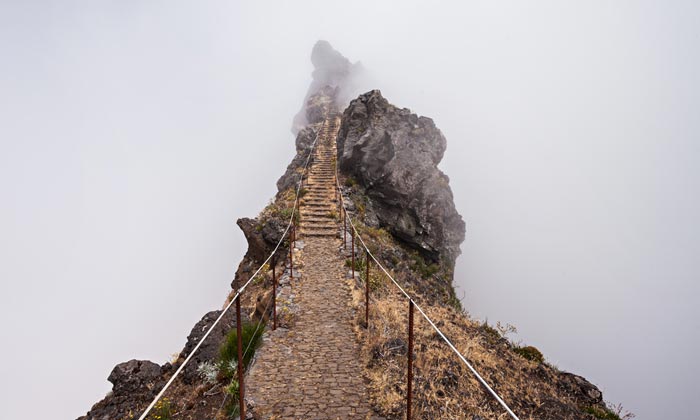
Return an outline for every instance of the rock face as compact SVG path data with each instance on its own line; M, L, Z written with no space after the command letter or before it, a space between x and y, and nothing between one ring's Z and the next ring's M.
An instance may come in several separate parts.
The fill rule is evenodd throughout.
M373 211L381 226L386 228L396 237L417 249L425 256L435 261L445 258L452 261L460 254L459 246L465 236L465 224L455 208L448 177L437 168L446 148L446 140L430 118L420 117L406 109L400 109L390 104L381 94L380 90L373 90L354 99L344 112L338 138L338 161L342 172L352 177L363 186L372 202Z
M323 95L315 99L332 97L341 110L358 91L361 80L365 78L363 69L360 63L353 63L332 47L327 41L319 40L313 47L311 55L311 61L314 67L312 74L312 81L306 94L302 108L295 117L291 131L296 134L308 124L318 121L319 114L314 112L315 104L314 96L319 92Z
M193 356L191 360L185 367L183 371L183 381L187 384L192 384L198 377L197 369L200 364L204 362L213 362L217 360L221 343L225 340L227 333L235 327L235 311L228 311L207 339ZM200 321L195 324L187 338L187 342L179 356L178 363L182 362L192 351L201 340L206 332L220 315L222 311L216 310L208 313L203 316Z
M165 381L163 374L170 370L171 366L167 364L162 367L150 361L132 360L116 365L107 379L114 385L111 394L103 400L93 406L89 412L77 420L107 420L127 418L134 407L144 405L150 402L160 388L164 385Z
M296 149L297 153L288 166L285 173L280 178L277 182L278 193L282 192L291 187L296 186L299 181L300 173L299 172L306 162L306 159L316 137L316 131L312 126L308 126L297 133L296 142Z

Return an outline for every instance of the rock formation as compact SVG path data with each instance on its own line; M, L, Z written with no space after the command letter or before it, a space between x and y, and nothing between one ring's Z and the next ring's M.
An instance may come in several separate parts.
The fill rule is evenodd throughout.
M327 41L319 40L313 47L311 55L311 61L314 67L312 74L312 81L305 96L302 108L293 119L292 133L296 134L308 124L317 122L319 114L312 111L319 108L314 106L314 102L326 98L331 98L341 110L347 103L359 90L361 82L365 77L363 67L359 62L354 64L331 46Z
M282 237L292 212L295 187L324 119L344 109L337 139L337 163L345 186L342 194L352 217L369 246L392 273L437 320L437 326L454 339L459 348L469 348L468 356L522 418L573 420L593 420L609 413L599 389L580 376L560 371L543 361L525 358L519 348L490 326L470 319L462 311L451 285L452 268L465 234L465 224L455 208L447 176L437 168L446 150L446 139L431 119L391 105L377 89L361 95L344 108L357 84L358 64L352 64L323 40L314 45L311 59L316 70L302 109L295 118L296 154L278 183L276 199L255 218L240 218L237 222L248 242L248 250L238 268L231 288L235 289L250 278ZM367 363L362 369L371 395L372 408L385 419L403 418L404 363L408 348L405 339L405 301L397 298L386 281L376 278L373 303L384 312L380 322L353 324L356 334L366 334L374 328L376 337L357 340ZM493 418L502 411L448 350L436 351L441 340L425 323L418 322L421 364L417 365L415 403L428 418ZM190 353L222 312L217 310L206 313L191 331L177 359L161 366L151 362L134 360L116 365L108 378L114 390L78 420L120 420L136 418ZM236 324L232 310L225 315L166 394L177 410L177 419L234 418L230 413L221 418L230 386L217 374L212 380L202 376L203 367L219 364L222 345ZM271 275L263 271L259 282L253 281L241 298L248 319L266 319L269 315ZM291 286L300 279L291 273L285 261L290 245L282 243L275 266L281 290L278 309L296 308ZM349 282L350 292L362 297L363 286L359 275ZM326 251L340 253L337 259L342 262L348 255L348 246ZM351 302L354 311L364 310L364 299ZM328 215L328 223L336 222L340 233L342 224L336 216ZM289 350L290 357L305 357L303 352ZM150 419L164 417L152 412ZM423 349L430 341L432 352ZM338 389L318 392L340 393Z
M381 94L379 90L373 90L352 101L343 114L342 123L338 137L338 161L342 172L352 177L364 187L371 201L373 211L381 227L385 227L396 237L420 251L425 256L434 261L442 259L453 261L460 254L459 246L465 236L465 224L455 208L448 177L437 168L446 150L446 139L430 118L417 116L405 108L401 109L390 104Z

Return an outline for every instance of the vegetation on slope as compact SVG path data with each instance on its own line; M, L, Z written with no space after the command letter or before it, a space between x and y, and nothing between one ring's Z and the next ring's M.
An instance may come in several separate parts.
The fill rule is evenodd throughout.
M563 372L546 363L541 352L534 347L516 345L504 337L513 327L497 324L496 328L472 319L466 311L462 310L449 282L441 279L452 279L452 262L426 262L416 251L409 249L381 227L367 225L373 221L367 207L372 206L355 182L345 180L346 191L354 209L353 219L360 234L371 251L423 309L455 346L474 366L486 380L522 419L588 419L603 418L600 413L612 413L603 402L601 393L583 378ZM356 312L355 329L359 340L372 403L378 413L389 418L400 418L405 415L406 401L408 301L374 263L370 262L370 284L371 294L369 327L365 329L364 302L366 256L357 255L356 266L361 278L347 281L353 297L352 305ZM476 379L423 317L416 310L415 321L413 408L415 418L464 419L487 419L504 418L505 411Z

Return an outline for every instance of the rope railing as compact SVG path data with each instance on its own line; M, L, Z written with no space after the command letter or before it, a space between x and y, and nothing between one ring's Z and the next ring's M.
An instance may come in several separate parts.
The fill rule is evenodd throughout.
M310 162L318 143L319 137L327 127L329 119L327 115L323 124L317 132L296 185L295 198L288 224L272 252L245 283L237 289L235 294L193 349L140 416L138 420L144 420L162 397L232 306L236 303L236 321L238 332L238 350L239 400L241 417L245 416L245 404L243 376L242 355L240 308L240 297L249 285L260 273L267 264L272 260L273 264L273 296L271 302L266 303L265 314L273 305L273 328L276 327L276 298L275 257L285 238L289 238L290 257L289 274L291 279L294 272L292 257L292 251L295 239L295 217L299 209L301 191ZM354 277L355 263L355 235L359 239L359 243L366 253L367 276L365 280L366 286L365 297L367 301L365 309L366 326L369 327L369 299L375 300L369 294L369 263L370 259L374 262L399 290L409 302L409 349L408 353L409 361L407 404L407 418L411 419L411 414L413 346L413 313L414 307L457 356L468 368L477 379L514 420L520 420L500 396L493 389L466 358L437 326L424 310L413 298L394 278L371 252L348 213L339 180L338 162L336 155L335 168L335 189L343 215L343 222L344 248L348 247L346 237L349 223L352 245L352 253L353 259L352 268ZM259 322L254 333L264 324ZM251 343L249 342L245 352L249 350Z
M238 349L241 353L240 312L240 296L261 271L275 255L279 249L287 235L289 234L289 246L292 247L292 236L294 229L294 219L299 205L300 193L310 160L315 150L319 135L324 127L320 127L311 146L297 184L294 203L289 221L281 237L273 250L264 261L243 286L238 288L235 295L225 307L217 318L209 328L193 349L140 416L138 420L144 420L156 404L162 397L194 355L231 307L235 302L237 307ZM245 416L244 394L244 384L239 379L239 387L241 408L240 411L242 416ZM239 378L242 373L241 358L239 353L239 365L237 369L239 372ZM290 278L293 274L293 266L290 259ZM261 322L256 329L260 326Z
M369 249L356 227L352 219L348 214L339 180L338 171L339 164L336 157L336 187L343 213L344 231L344 244L346 244L347 227L345 226L348 221L351 229L352 249L353 264L351 262L354 278L355 236L358 238L362 247L366 253L393 283L409 302L409 320L412 321L413 315L413 308L415 307L423 317L457 356L468 368L477 379L514 420L520 420L517 416L504 401L477 371L474 367L437 326L417 302L413 298L394 278L378 260ZM412 346L409 344L409 379L407 401L407 418L410 419L411 401L411 380ZM409 329L409 343L412 344L413 333L412 322L410 322ZM366 286L366 298L368 301L369 287L369 277L365 278ZM368 302L366 302L366 321L368 321ZM367 261L367 269L369 273L369 261Z

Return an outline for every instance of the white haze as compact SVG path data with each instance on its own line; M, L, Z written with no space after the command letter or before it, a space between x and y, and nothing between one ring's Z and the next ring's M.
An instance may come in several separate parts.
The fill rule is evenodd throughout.
M467 235L457 267L458 293L473 316L517 325L520 339L541 349L549 361L598 383L608 400L621 403L644 420L667 418L691 420L697 387L699 331L698 292L700 157L699 6L692 1L374 2L180 2L162 1L0 2L0 288L3 339L0 348L0 399L3 419L72 419L84 413L111 388L106 378L114 364L133 358L164 362L182 347L192 325L207 311L220 306L246 245L235 218L255 215L275 193L275 182L293 155L293 140L289 128L310 80L310 50L316 39L325 39L353 61L361 60L389 101L433 118L449 140L442 169L450 176L457 206L467 223Z

